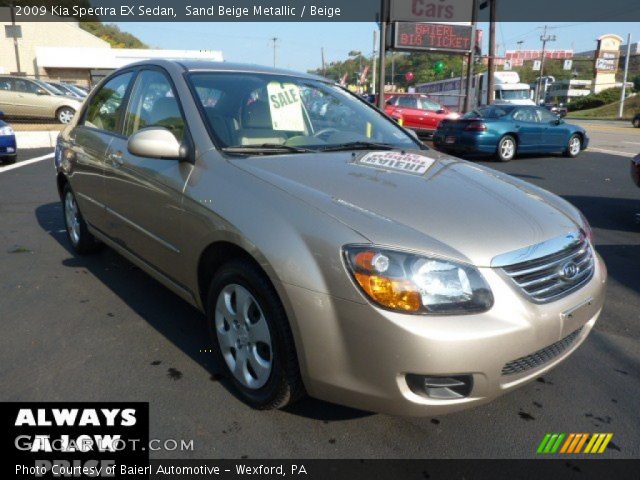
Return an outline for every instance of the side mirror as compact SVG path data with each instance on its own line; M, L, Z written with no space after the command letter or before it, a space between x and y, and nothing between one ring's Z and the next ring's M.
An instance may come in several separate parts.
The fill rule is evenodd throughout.
M48 95L48 93L45 89L41 88L38 88L36 91L36 95Z
M557 119L552 122L556 125L559 125L564 123L564 120L562 118L558 117Z
M187 149L183 147L169 130L163 127L149 127L138 131L130 137L127 144L127 148L130 153L137 156L144 157L164 159L172 159L179 160L186 159L187 155Z

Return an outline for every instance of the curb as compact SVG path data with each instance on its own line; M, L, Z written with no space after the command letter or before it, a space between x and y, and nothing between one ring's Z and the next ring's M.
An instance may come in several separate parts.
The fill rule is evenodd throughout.
M19 131L15 133L16 141L18 149L27 148L44 148L48 147L52 148L55 147L59 131L25 131L23 132Z

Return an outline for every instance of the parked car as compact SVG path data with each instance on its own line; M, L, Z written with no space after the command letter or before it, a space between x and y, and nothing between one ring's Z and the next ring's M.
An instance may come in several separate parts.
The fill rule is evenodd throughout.
M0 108L7 117L41 118L54 119L64 124L69 123L82 104L79 99L61 95L50 86L40 80L21 77L0 76Z
M76 89L71 85L59 82L46 82L50 85L59 90L61 94L66 95L82 100L86 97L86 93L78 89Z
M589 138L584 128L566 122L543 107L500 105L475 109L457 120L446 120L441 123L434 137L434 146L441 151L460 154L483 154L494 155L501 161L509 161L522 153L561 153L569 157L575 157L588 146Z
M637 114L636 114L632 121L633 126L636 128L640 128L640 113L639 113Z
M130 65L112 73L96 87L73 122L60 133L56 148L57 183L70 245L79 254L89 253L105 243L206 314L215 359L243 400L259 409L284 407L307 393L318 398L363 409L406 415L435 415L479 405L534 379L565 360L587 337L602 310L607 269L593 247L589 225L576 208L559 197L513 177L430 150L392 120L351 93L320 77L264 67L198 61L156 59ZM304 101L321 96L348 115L346 125L306 115Z
M3 112L0 112L0 162L7 163L11 163L15 162L17 154L17 147L15 134L11 126L3 120L4 116Z
M386 102L386 113L400 122L405 127L413 130L420 135L429 136L433 134L442 120L447 119L455 119L459 118L459 114L451 111L438 103L431 100L425 95L419 94L393 94Z
M639 154L631 160L631 177L635 184L639 187L640 187L640 154Z

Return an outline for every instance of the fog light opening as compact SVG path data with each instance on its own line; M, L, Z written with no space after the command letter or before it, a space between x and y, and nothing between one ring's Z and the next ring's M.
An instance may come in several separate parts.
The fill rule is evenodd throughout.
M436 376L408 374L406 378L408 386L415 394L438 400L452 400L464 398L469 396L471 392L473 384L473 378L471 375L445 376Z

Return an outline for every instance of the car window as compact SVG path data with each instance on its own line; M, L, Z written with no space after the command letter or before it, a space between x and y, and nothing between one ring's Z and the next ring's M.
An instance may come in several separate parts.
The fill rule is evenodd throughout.
M28 80L18 79L14 79L14 90L19 92L36 94L41 87L32 82Z
M185 123L180 110L177 99L168 78L162 73L156 70L145 70L139 74L132 92L125 118L124 135L129 136L141 129L154 126L164 127L171 131L178 141L182 141L184 133Z
M406 148L416 148L416 141L401 128L368 104L336 85L319 80L261 73L202 72L190 74L189 79L195 99L200 103L200 109L217 144L222 147L258 146L264 144L282 144L290 146L320 149L327 146L340 145L351 142L378 142Z
M14 83L12 79L8 78L0 78L0 90L2 90L9 91L14 90Z
M403 96L402 96L398 98L398 100L397 105L401 107L412 108L416 108L417 106L417 99L413 97Z
M122 103L130 83L133 77L133 72L126 72L110 79L93 97L87 111L84 124L91 127L111 132L117 132L121 113Z
M512 118L517 121L528 122L537 122L537 117L533 109L525 108L527 109L517 109Z
M418 104L418 108L424 110L437 111L442 109L441 105L426 98L420 98L418 99L417 100Z
M548 123L554 121L558 119L558 116L552 113L546 109L541 108L537 108L536 110L537 116L537 120L541 123Z

